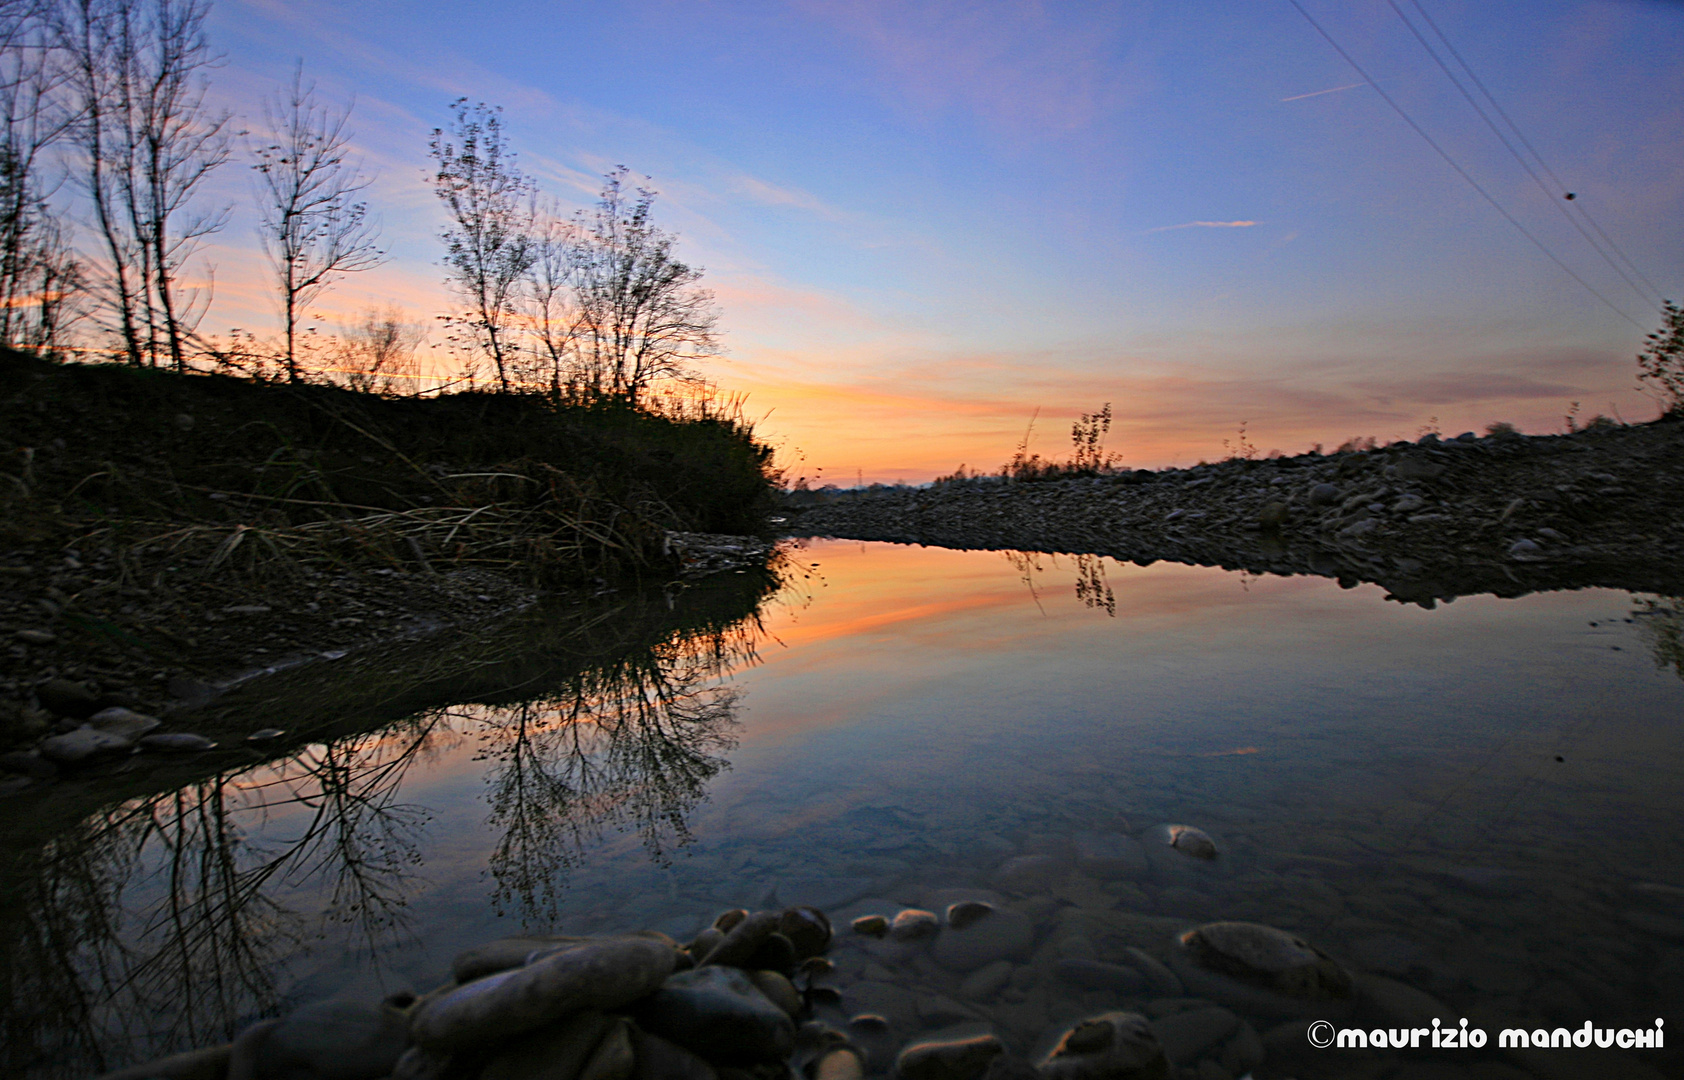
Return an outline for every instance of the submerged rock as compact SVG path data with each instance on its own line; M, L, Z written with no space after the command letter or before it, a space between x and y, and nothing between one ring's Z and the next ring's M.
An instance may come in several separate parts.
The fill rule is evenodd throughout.
M932 955L939 964L955 972L968 972L999 960L1025 960L1034 943L1034 925L1027 915L1007 909L995 908L978 916L961 928L950 926L939 935L932 949Z
M1280 1017L1308 1015L1348 1015L1354 1001L1352 977L1339 964L1302 939L1278 929L1250 922L1217 922L1200 926L1181 935L1171 956L1172 966L1190 991L1242 1011Z
M933 912L921 909L909 908L898 913L890 924L888 932L890 937L899 941L910 941L923 939L935 935L940 928L939 920Z
M163 725L159 719L120 706L103 709L89 717L86 725L99 731L118 736L132 743Z
M261 1077L288 1077L302 1074L325 1080L377 1080L390 1074L408 1044L408 1018L401 1010L390 1005L347 1000L309 1003L291 1013L269 1032L259 1052L257 1075Z
M871 914L858 917L852 921L851 926L855 933L870 937L881 938L888 934L889 922L885 916L878 914Z
M777 932L790 941L794 949L796 960L802 960L822 954L828 947L832 937L832 927L828 918L822 910L808 906L796 906L785 909L780 916Z
M112 755L129 751L133 746L131 741L118 735L88 727L81 727L68 732L50 737L42 741L39 747L40 755L60 765L75 765L84 763L99 757Z
M983 1074L994 1059L1004 1053L1004 1047L995 1035L982 1035L970 1039L917 1043L904 1049L897 1058L895 1071L902 1080L975 1080Z
M995 906L983 901L967 900L949 905L945 912L946 924L952 929L961 930L973 924L995 911Z
M193 733L179 732L146 734L138 740L138 745L144 750L155 752L178 753L187 753L202 752L218 748L219 744L203 736Z
M1047 1080L1165 1080L1169 1075L1168 1061L1145 1017L1135 1013L1111 1012L1088 1019L1068 1030L1040 1066L1040 1075Z
M729 928L717 927L725 931L725 936L717 947L712 950L701 963L709 965L747 966L769 936L776 932L781 917L777 912L759 911L736 920Z
M639 1023L644 1029L668 1039L717 1064L746 1066L786 1058L794 1048L795 1026L789 1014L765 996L744 972L732 967L711 965L673 975L635 1011Z
M1180 854L1191 858L1208 861L1216 859L1219 852L1215 842L1205 831L1192 826L1180 824L1166 824L1149 831L1148 839L1157 846L1169 848Z
M1078 834L1074 839L1077 866L1085 873L1101 880L1141 876L1148 871L1147 858L1139 842L1132 837L1119 833L1092 832Z
M1134 968L1080 957L1070 957L1058 961L1054 966L1055 973L1064 981L1082 989L1106 990L1124 994L1134 994L1145 990L1148 984L1145 975Z
M448 1050L486 1044L537 1028L586 1007L609 1010L624 1006L657 990L675 967L677 951L669 941L647 937L624 937L599 940L550 955L530 965L501 972L464 985L420 1007L411 1024L412 1038L430 1049Z

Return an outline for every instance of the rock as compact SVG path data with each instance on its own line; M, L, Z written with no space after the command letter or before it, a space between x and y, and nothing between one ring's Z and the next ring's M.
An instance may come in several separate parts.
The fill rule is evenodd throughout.
M286 734L285 729L271 727L258 730L251 733L246 737L246 742L253 744L264 744L278 739Z
M1401 514L1412 514L1422 509L1426 504L1425 499L1418 495L1410 493L1400 497L1390 506L1391 512Z
M775 933L781 917L777 912L761 911L743 918L728 929L723 940L702 962L709 965L746 966L771 934Z
M991 997L1005 986L1010 980L1015 966L1010 961L1000 960L982 966L965 978L958 989L959 996L973 1000L983 1000Z
M1277 500L1265 503L1258 516L1258 524L1265 529L1278 529L1289 520L1289 509L1286 503Z
M1010 892L1025 893L1044 891L1063 878L1068 870L1067 864L1055 856L1044 854L1029 854L1008 859L997 868L991 880L996 887Z
M118 736L132 743L161 726L162 722L158 719L123 707L111 707L97 712L88 719L87 725L94 729Z
M952 971L966 973L999 960L1021 961L1026 958L1034 943L1034 925L1028 916L1006 909L996 909L961 929L949 927L938 936L930 954L938 963Z
M1380 524L1379 519L1368 517L1357 521L1338 530L1337 535L1342 538L1353 539L1368 535L1376 530Z
M40 744L39 751L43 757L59 765L77 765L100 757L126 752L132 749L133 744L120 736L88 727L81 727L66 733L49 737Z
M1075 856L1078 868L1093 877L1103 880L1143 876L1148 870L1146 855L1139 842L1132 837L1117 833L1080 833L1074 839Z
M1124 994L1135 994L1143 992L1148 986L1146 977L1134 968L1080 957L1060 959L1054 966L1054 973L1065 982L1083 989L1112 991Z
M716 927L710 925L697 934L695 938L686 948L692 960L692 966L699 966L705 959L724 939L724 934Z
M814 907L800 906L785 909L780 916L778 932L790 941L794 948L796 960L802 960L823 954L827 949L832 937L831 923L823 911Z
M945 921L948 927L957 930L961 930L973 924L996 910L992 904L983 901L967 900L949 905L945 913Z
M1430 1026L1433 1018L1453 1016L1449 1007L1435 997L1406 984L1376 975L1357 975L1355 981L1360 999L1355 1014L1355 1021L1364 1027L1411 1027Z
M803 1003L800 995L791 981L779 972L772 970L751 970L746 973L750 980L765 997L793 1018L798 1018L803 1008Z
M794 1048L795 1026L789 1014L770 1000L743 971L732 967L711 965L671 976L650 998L637 1006L635 1015L642 1028L695 1052L715 1064L750 1066L787 1057Z
M34 690L37 699L43 707L56 715L85 720L99 710L99 695L81 683L62 678L53 678L37 685Z
M613 1025L613 1019L598 1010L587 1009L568 1016L558 1022L527 1033L501 1044L479 1074L478 1080L575 1080Z
M886 1018L874 1013L863 1013L850 1019L847 1026L849 1038L865 1053L868 1071L875 1072L885 1071L893 1061L896 1049L892 1026Z
M1508 549L1508 555L1519 561L1528 561L1542 556L1542 548L1534 541L1522 538L1510 545Z
M435 1052L416 1046L411 1046L400 1056L392 1071L391 1080L450 1080L455 1072L453 1056Z
M495 973L523 966L534 952L544 949L553 949L590 942L591 938L551 936L514 936L493 940L460 953L453 959L451 967L452 977L459 983L465 984Z
M813 1080L864 1080L866 1073L866 1065L859 1051L851 1047L839 1047L827 1052L816 1060L811 1067L810 1074Z
M806 877L777 880L775 891L779 902L790 908L806 907L825 911L840 908L868 894L873 879L865 877Z
M58 775L59 769L52 761L37 752L20 750L0 754L0 772L19 775L39 780L50 780Z
M1537 531L1538 536L1553 543L1567 543L1568 537L1556 529L1548 527L1540 527Z
M1130 946L1124 949L1124 955L1128 964L1136 968L1146 979L1148 987L1153 994L1160 997L1178 997L1184 993L1185 989L1179 977L1165 965L1158 960L1139 948Z
M1339 487L1331 483L1322 482L1315 485L1310 489L1309 500L1312 506L1320 506L1333 504L1340 501L1341 491Z
M887 918L879 914L861 916L853 920L851 926L856 934L877 938L883 938L889 931L889 922Z
M1407 481L1438 479L1446 470L1446 466L1414 454L1407 454L1399 457L1394 466L1396 479Z
M669 942L646 937L623 937L599 940L550 955L530 965L501 972L463 985L419 1008L410 1024L414 1041L431 1049L450 1050L486 1044L528 1031L585 1008L615 1010L658 990L676 963L676 951Z
M1159 848L1169 848L1184 856L1207 861L1217 858L1218 849L1213 839L1204 831L1192 826L1177 824L1165 824L1150 830L1147 835L1147 842Z
M390 1074L408 1044L408 1020L402 1010L384 1004L345 1000L331 1000L308 1004L292 1012L270 1031L263 1044L258 1069L260 1077L283 1077L302 1073L323 1080L377 1080Z
M1281 1017L1308 1015L1349 1015L1354 998L1352 977L1339 965L1304 940L1274 928L1247 922L1216 922L1194 928L1177 938L1179 948L1170 955L1173 968L1188 990L1243 1011Z
M1151 1022L1151 1028L1169 1061L1179 1066L1190 1064L1235 1031L1240 1025L1240 1018L1229 1009L1214 1007L1193 1009L1169 1015Z
M147 734L137 741L141 749L153 752L176 753L192 753L209 751L217 748L219 744L201 735L183 732Z
M984 1075L984 1080L1040 1080L1040 1074L1032 1063L1009 1052L993 1059Z
M631 1039L631 1024L623 1019L616 1019L578 1075L578 1080L630 1080L636 1067L635 1055Z
M1165 1080L1169 1074L1167 1059L1145 1017L1135 1013L1113 1012L1087 1019L1065 1032L1054 1049L1040 1066L1040 1075L1046 1080Z
M636 1064L633 1076L638 1080L717 1080L717 1072L707 1061L672 1042L634 1027L631 1032L632 1049Z
M715 920L713 926L723 934L728 933L747 918L750 914L747 910L738 908L722 912Z
M49 631L33 628L17 630L13 636L17 641L27 645L44 646L55 644L57 640L56 635Z
M940 928L940 922L935 914L926 910L909 908L898 913L890 924L888 932L891 938L898 941L909 941L920 940L935 935Z
M779 932L773 931L766 936L752 954L740 966L746 970L768 970L784 972L793 972L797 963L796 949L789 939Z
M992 1061L1004 1052L1004 1047L994 1035L982 1035L968 1039L938 1042L920 1042L907 1047L897 1057L895 1069L901 1080L976 1080L985 1072Z

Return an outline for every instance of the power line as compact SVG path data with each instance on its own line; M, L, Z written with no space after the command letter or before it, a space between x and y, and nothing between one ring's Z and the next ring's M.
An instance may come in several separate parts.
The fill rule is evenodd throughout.
M1489 89L1473 70L1470 64L1455 47L1443 30L1425 9L1420 0L1411 0L1412 5L1496 112L1513 132L1518 141L1524 146L1555 185L1555 190L1564 202L1572 202L1574 207L1608 247L1650 291L1645 295L1617 266L1613 267L1647 302L1659 305L1662 299L1661 291L1651 282L1600 225L1591 216L1588 210L1558 177L1532 143L1526 137L1512 117L1503 109ZM1470 102L1514 155L1542 187L1542 182L1503 136L1501 132L1470 97ZM1396 0L1389 0L1394 8L1420 40L1420 34L1398 8ZM1567 213L1566 208L1555 202L1555 195L1545 188L1545 194L1578 226L1571 213ZM1444 64L1429 46L1428 51L1443 69ZM1468 93L1452 75L1452 81L1456 83L1466 97ZM1602 249L1592 241L1593 247L1597 247L1600 255Z
M1647 304L1658 304L1656 300L1643 291L1573 214L1566 204L1572 200L1569 196L1558 200L1532 165L1516 148L1505 133L1495 122L1403 10L1396 0L1388 0L1390 6L1432 59L1531 178L1550 204L1554 206L1615 272Z
M1564 262L1505 208L1381 87L1379 83L1314 19L1298 0L1288 0L1292 5L1310 24L1417 134L1518 231L1564 272L1616 314L1640 330L1647 329L1587 282Z

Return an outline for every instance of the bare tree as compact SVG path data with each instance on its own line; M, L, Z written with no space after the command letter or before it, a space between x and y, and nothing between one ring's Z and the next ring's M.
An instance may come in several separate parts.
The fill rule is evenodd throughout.
M520 285L532 265L531 196L535 187L520 172L502 134L500 110L481 104L470 107L464 97L454 102L451 130L434 129L429 149L437 165L434 190L449 212L451 223L440 235L447 249L448 280L466 304L467 312L453 320L467 326L477 350L493 362L501 390L508 391L519 350L515 317Z
M180 291L178 273L204 238L223 227L228 209L196 211L191 207L206 178L229 157L228 114L207 107L205 71L216 62L203 29L210 7L202 0L60 0L53 17L55 43L66 54L84 189L90 200L106 263L101 272L102 297L131 363L157 363L163 351L178 370L185 368L186 346L209 302L209 290Z
M402 311L394 307L367 309L356 323L342 329L335 358L350 387L363 392L379 394L412 393L419 390L419 364L415 354L423 338L421 330L404 318Z
M693 362L722 352L717 337L717 309L711 293L698 286L704 272L674 258L675 237L653 226L651 213L656 193L647 187L635 188L635 199L629 199L624 187L629 171L623 166L608 174L588 233L589 247L576 290L583 320L578 343L581 379L593 393L624 396L632 402L656 380L694 377Z
M49 45L39 8L33 0L0 0L0 342L34 348L53 355L79 300L80 268L70 249L68 230L47 204L61 178L48 177L44 164L45 152L69 130L72 117L55 95L63 73Z
M273 270L281 303L286 340L285 363L290 380L299 380L295 338L301 309L311 304L336 277L373 268L381 262L384 254L376 245L378 227L356 195L373 181L346 159L350 136L345 130L349 109L339 113L315 102L314 87L302 84L302 62L298 63L290 87L264 106L266 144L256 148L254 169L263 177L259 190L260 242Z
M523 297L532 327L530 341L536 372L547 380L552 397L561 398L564 384L572 385L576 381L573 369L579 330L583 324L582 310L577 302L577 285L587 254L579 220L562 217L554 202L531 208L531 264L526 277Z

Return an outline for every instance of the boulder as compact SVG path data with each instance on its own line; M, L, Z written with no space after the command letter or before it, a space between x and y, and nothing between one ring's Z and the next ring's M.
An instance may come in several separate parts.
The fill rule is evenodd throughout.
M1167 1080L1170 1065L1146 1018L1136 1013L1111 1012L1085 1020L1065 1032L1053 1050L1040 1065L1040 1075L1046 1080Z
M963 1040L921 1042L907 1047L898 1055L895 1071L902 1080L976 1080L986 1071L993 1060L1004 1052L1004 1047L995 1035L983 1035Z
M98 758L128 752L133 746L131 741L118 735L84 726L43 740L38 749L42 756L59 765L79 765Z
M480 1072L477 1080L576 1080L612 1025L612 1019L598 1010L588 1009L573 1014L557 1022L519 1036L499 1046Z
M389 1075L408 1044L408 1020L403 1011L390 1005L349 1000L331 1000L309 1003L286 1016L266 1036L257 1061L257 1076L263 1080L307 1075L323 1080L376 1080Z
M88 718L87 726L99 731L118 736L132 743L163 725L159 719L120 706L102 709Z
M717 1065L751 1065L784 1059L794 1050L795 1026L789 1014L765 996L742 970L730 967L711 965L671 976L653 995L636 1007L635 1015L642 1028L686 1048Z
M1245 1012L1281 1018L1315 1015L1331 1018L1349 1015L1355 1001L1353 978L1339 964L1302 939L1272 927L1246 922L1219 922L1206 924L1180 935L1171 954L1171 966L1189 991Z

